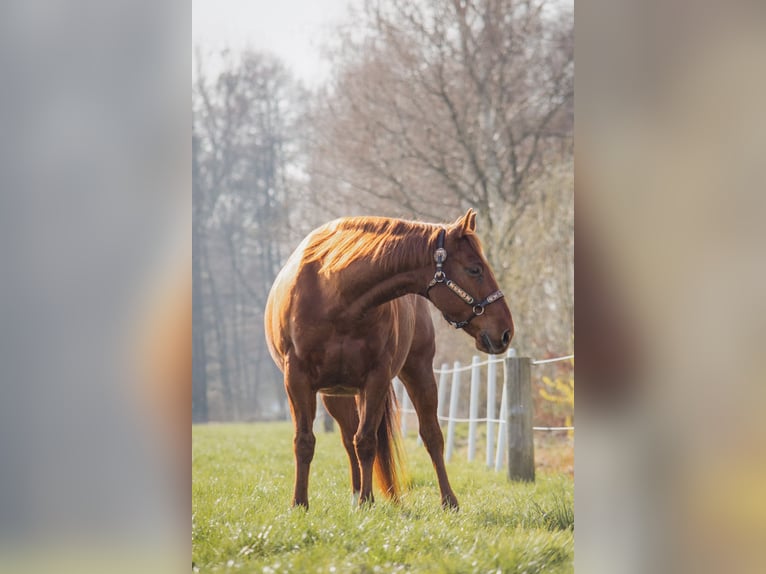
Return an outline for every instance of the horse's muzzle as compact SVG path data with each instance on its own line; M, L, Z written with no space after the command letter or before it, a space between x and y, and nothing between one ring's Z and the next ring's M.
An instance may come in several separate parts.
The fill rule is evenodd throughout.
M512 331L507 328L502 334L498 341L493 341L487 331L482 331L479 336L481 344L482 345L478 347L485 352L492 354L499 354L504 352L508 347L512 338Z

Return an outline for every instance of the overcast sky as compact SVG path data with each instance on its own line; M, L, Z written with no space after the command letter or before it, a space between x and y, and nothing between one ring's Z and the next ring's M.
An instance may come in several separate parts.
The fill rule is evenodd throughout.
M273 52L283 60L301 80L314 85L326 78L329 69L321 61L319 48L323 39L331 32L333 25L343 20L349 4L360 3L359 0L193 0L192 31L193 45L202 47L203 54L214 53L226 47L238 50L248 47L258 50Z

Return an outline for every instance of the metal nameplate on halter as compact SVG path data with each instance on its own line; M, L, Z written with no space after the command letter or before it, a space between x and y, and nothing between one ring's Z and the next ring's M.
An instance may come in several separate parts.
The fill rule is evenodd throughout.
M442 263L446 260L447 254L446 250L443 248L439 248L435 250L434 255L434 260L438 263Z
M471 296L460 287L451 280L447 280L446 285L455 293L468 304L473 304L475 300Z
M503 297L503 293L500 291L496 291L487 297L486 301L487 305Z

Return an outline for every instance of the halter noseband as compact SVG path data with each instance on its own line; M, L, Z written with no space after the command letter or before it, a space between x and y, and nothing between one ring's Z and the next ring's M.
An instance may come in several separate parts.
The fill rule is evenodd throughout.
M447 278L443 270L443 264L447 257L447 253L444 247L445 230L441 229L437 238L437 248L434 253L434 259L436 263L436 272L427 287L425 295L430 298L428 294L431 289L438 284L443 284L467 304L472 306L473 314L467 319L461 322L450 320L444 312L443 315L446 321L451 325L457 329L461 329L467 326L474 318L483 314L486 306L500 299L505 295L499 290L495 291L478 303L475 303L475 299L453 281Z

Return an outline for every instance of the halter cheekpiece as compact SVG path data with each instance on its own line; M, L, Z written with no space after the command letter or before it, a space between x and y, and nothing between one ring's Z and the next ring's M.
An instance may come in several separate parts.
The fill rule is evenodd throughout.
M444 247L445 230L441 229L437 238L437 247L434 253L434 258L436 265L436 270L434 276L427 287L425 295L430 298L429 295L430 290L438 284L443 284L467 304L472 306L472 315L467 319L463 321L456 321L449 319L445 312L443 315L446 321L451 325L457 329L461 329L467 326L474 318L483 314L486 306L500 299L505 295L499 290L495 291L478 303L475 303L475 299L462 288L453 281L447 278L443 270L443 264L447 257L447 253Z

